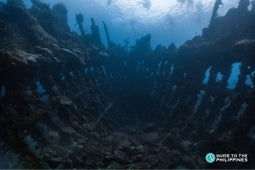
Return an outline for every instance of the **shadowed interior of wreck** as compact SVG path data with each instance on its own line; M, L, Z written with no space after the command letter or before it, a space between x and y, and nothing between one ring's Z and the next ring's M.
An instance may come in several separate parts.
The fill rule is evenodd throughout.
M223 17L216 17L218 1L216 1L212 19L208 27L203 30L203 34L188 41L179 48L172 44L167 47L158 46L153 50L150 45L150 34L138 40L135 46L129 49L115 44L110 39L110 34L105 23L105 31L108 38L108 49L102 45L98 32L98 27L92 22L92 34L85 34L82 25L83 17L80 13L75 16L81 31L81 35L70 31L67 22L67 11L63 3L56 4L52 9L46 4L34 0L31 9L26 9L20 0L8 0L6 4L2 4L0 8L0 78L0 126L1 130L0 149L1 167L46 168L188 168L229 168L229 164L205 164L204 155L210 151L222 153L246 153L250 155L249 162L245 164L233 163L233 168L254 168L255 162L254 158L255 122L254 110L255 96L254 86L255 76L255 24L254 20L255 16L254 2L251 11L247 9L249 2L241 0L238 8L233 8Z

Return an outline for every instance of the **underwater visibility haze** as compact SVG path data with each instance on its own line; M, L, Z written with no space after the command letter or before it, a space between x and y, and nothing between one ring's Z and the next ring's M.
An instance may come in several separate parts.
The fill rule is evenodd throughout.
M255 0L81 0L0 0L0 156L0 169L150 169L255 169L255 164L255 31Z
M68 11L68 23L71 29L79 33L79 28L75 19L75 14L82 13L84 17L84 22L85 32L91 33L90 26L91 25L90 18L93 17L100 30L101 37L105 46L107 45L102 22L105 21L110 26L109 29L112 32L111 37L114 42L124 45L127 41L132 45L134 45L137 38L144 36L149 33L153 36L151 42L153 48L159 44L167 46L173 41L178 47L186 41L193 38L196 35L200 35L203 28L208 26L215 0L128 0L71 0L40 0L43 2L52 6L59 2L65 4ZM221 16L226 14L227 10L238 5L238 0L223 0L223 4L218 11L218 15ZM29 9L32 5L31 0L25 0L24 3ZM1 1L6 2L6 0L2 0Z

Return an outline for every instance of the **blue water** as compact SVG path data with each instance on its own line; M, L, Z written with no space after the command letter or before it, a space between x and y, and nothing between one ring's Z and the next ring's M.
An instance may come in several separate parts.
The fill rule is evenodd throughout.
M224 76L223 75L220 71L218 74L217 72L216 81L217 82L218 82L222 81Z
M212 67L209 67L206 72L205 75L203 82L203 84L208 84L210 76L210 74Z
M99 26L100 32L104 45L106 45L106 39L102 24L103 20L108 25L111 39L118 44L124 45L128 41L131 46L135 43L137 38L145 35L151 32L152 38L152 47L156 47L156 45L161 44L167 47L172 41L178 46L197 35L202 34L202 29L208 25L215 0L198 1L192 0L112 0L42 0L40 1L48 4L52 7L56 3L61 2L65 4L68 10L68 21L72 30L79 32L75 19L75 14L80 13L84 14L84 25L86 33L91 33L90 28L91 23L89 18L93 17L95 19L95 23ZM223 0L224 5L219 10L219 15L224 15L227 10L237 5L238 0ZM28 8L32 6L31 0L24 0L24 2ZM0 2L6 2L6 0L0 0Z
M252 79L250 75L247 75L246 78L245 84L251 88L254 88L254 83L253 85Z
M70 71L69 74L70 77L74 77L74 72L72 71Z
M45 103L49 101L50 96L47 94L46 95L46 91L40 81L37 81L36 84L37 88L37 92L40 96L39 101L40 99L40 101Z
M240 68L242 64L243 63L234 63L232 66L232 68L230 76L228 80L228 83L227 88L231 90L235 89L239 80L239 76L241 73Z
M46 91L43 87L40 81L37 81L36 84L37 88L37 92L40 94L42 94L46 92Z

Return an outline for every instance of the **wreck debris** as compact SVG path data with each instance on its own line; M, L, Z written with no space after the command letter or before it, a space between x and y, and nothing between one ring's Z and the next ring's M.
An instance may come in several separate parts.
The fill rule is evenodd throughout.
M24 7L24 5L23 0L7 0L7 5L12 6L17 6Z
M235 118L239 121L241 116L243 116L244 112L245 113L248 106L247 103L243 103L241 106L241 107L237 114Z
M193 114L197 112L199 106L200 106L204 96L206 93L204 90L200 90L200 92L197 96L197 101L194 107Z
M59 99L60 104L64 105L71 106L73 103L71 99L65 96L60 96L56 97Z
M67 12L68 12L64 4L62 3L57 3L59 4L55 4L53 7L53 11L56 12L60 19L60 22L67 23Z
M223 5L222 0L216 0L214 6L213 11L210 22L210 25L213 25L217 16L218 8L219 10L220 5Z
M3 54L4 55L9 58L12 59L13 59L13 63L18 62L25 64L28 64L30 62L37 62L38 59L42 57L41 56L40 54L31 54L19 49L15 49L11 51L4 51Z
M102 45L101 38L99 32L99 28L95 23L94 19L92 17L91 20L91 25L92 39L95 44Z
M107 25L106 26L105 22L103 22L104 30L106 35L108 47L110 50L111 46L111 42L108 30Z
M83 24L84 18L82 14L80 13L78 14L76 14L76 21L79 27L81 35L84 36L85 34L84 28L82 24Z
M14 163L23 162L16 168L108 168L213 168L205 163L203 152L216 148L228 151L243 152L254 154L254 130L254 55L254 25L249 23L254 17L254 11L247 11L247 1L242 2L237 9L233 9L225 16L216 18L221 1L216 2L211 22L208 29L203 34L187 42L178 49L171 43L168 48L159 46L154 50L150 46L151 35L147 35L138 40L136 45L129 50L125 47L116 45L111 42L107 28L104 24L108 47L107 49L94 41L101 42L96 25L92 19L92 35L86 34L82 24L84 19L81 13L75 16L80 29L81 35L71 33L67 25L66 15L67 11L63 4L58 4L51 8L38 0L33 0L33 7L29 9L24 8L20 0L8 0L12 4L3 8L0 12L6 14L11 21L0 15L2 24L0 35L6 36L0 46L0 76L0 127L2 131L0 135L0 157L4 154L4 160L8 160L4 167L17 167L9 165L9 159ZM230 81L232 67L237 66L237 80ZM252 159L250 163L241 166L245 168L255 165ZM19 16L13 15L18 11L25 20L21 22ZM3 149L2 142L10 151L6 153ZM222 165L215 165L221 168L227 168ZM232 27L236 24L243 27ZM238 15L244 12L248 15Z
M239 0L238 8L236 9L239 9L241 11L247 11L248 9L249 4L250 6L250 0Z

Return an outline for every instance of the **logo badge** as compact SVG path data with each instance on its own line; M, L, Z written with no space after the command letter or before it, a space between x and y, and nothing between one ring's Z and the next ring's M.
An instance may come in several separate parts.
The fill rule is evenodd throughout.
M206 162L209 163L214 163L216 159L216 158L215 154L211 153L207 153L205 157Z

